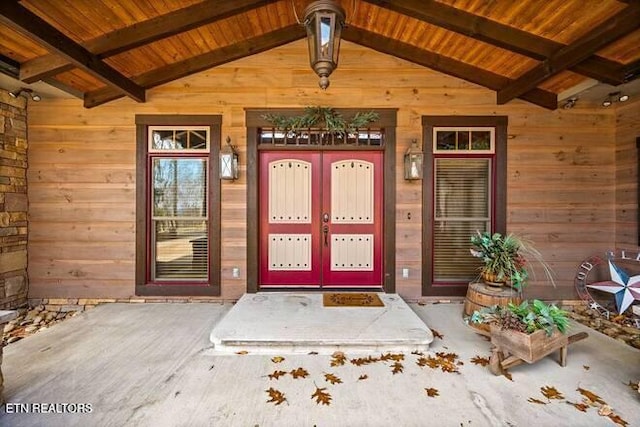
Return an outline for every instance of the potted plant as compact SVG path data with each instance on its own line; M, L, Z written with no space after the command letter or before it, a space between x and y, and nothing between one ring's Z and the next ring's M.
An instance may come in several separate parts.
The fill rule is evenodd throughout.
M561 355L561 365L565 366L566 350L569 340L566 334L569 328L569 322L568 313L554 305L547 304L539 300L535 300L531 303L526 300L518 305L511 303L505 306L494 306L475 311L470 318L472 323L488 323L490 327L490 336L494 349L491 364L501 369L500 364L513 365L515 360L520 359L525 362L532 363L544 357L557 349L563 348L563 355ZM504 353L513 355L509 358L505 359Z
M470 251L472 255L482 260L483 264L480 274L485 283L495 286L501 286L507 283L518 291L522 290L529 276L529 267L532 262L539 262L547 278L555 285L550 268L544 261L539 251L535 249L531 243L526 240L511 233L507 235L499 233L482 232L477 231L471 238L472 247Z

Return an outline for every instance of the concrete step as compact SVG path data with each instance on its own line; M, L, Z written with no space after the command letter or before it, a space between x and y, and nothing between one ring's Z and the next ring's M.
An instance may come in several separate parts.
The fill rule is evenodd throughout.
M385 307L323 307L322 293L273 292L269 293L245 294L215 327L209 336L216 353L234 353L243 351L260 354L290 354L315 352L319 354L330 354L336 351L342 351L346 353L397 352L426 351L433 340L433 334L425 324L397 294L378 294Z

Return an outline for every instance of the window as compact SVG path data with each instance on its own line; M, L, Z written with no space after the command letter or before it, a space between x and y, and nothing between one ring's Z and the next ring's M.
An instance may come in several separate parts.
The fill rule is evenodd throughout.
M220 140L220 118L216 116L138 116L138 165L136 292L140 295L219 295L219 239L220 231L219 208L218 156Z
M478 276L479 261L469 253L471 235L477 231L504 231L506 178L505 154L506 150L506 120L498 117L429 117L423 119L425 130L426 161L428 170L423 183L424 214L423 235L423 295L460 295L466 293L466 286ZM496 121L494 126L488 126L492 121Z

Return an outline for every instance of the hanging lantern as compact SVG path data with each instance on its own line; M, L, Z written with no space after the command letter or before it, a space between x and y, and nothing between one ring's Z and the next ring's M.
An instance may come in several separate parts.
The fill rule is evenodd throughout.
M424 156L422 151L418 147L416 139L413 139L411 145L405 153L404 158L404 180L417 180L423 178L423 160Z
M329 0L320 0L312 3L306 8L305 12L304 25L306 29L308 40L310 63L311 67L320 78L319 85L324 91L329 85L329 75L337 68L341 34L345 21L345 12L336 2Z
M231 143L231 138L227 136L227 144L220 152L220 179L227 180L234 180L238 178L238 163L239 157L237 152L235 148Z

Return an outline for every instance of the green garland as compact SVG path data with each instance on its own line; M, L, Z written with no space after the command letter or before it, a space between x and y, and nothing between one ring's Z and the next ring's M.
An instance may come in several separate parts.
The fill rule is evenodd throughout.
M354 132L359 128L365 127L369 124L379 119L378 113L372 111L366 112L358 112L348 120L332 108L328 107L312 107L310 106L305 108L305 113L301 116L287 116L269 113L260 116L265 120L272 124L276 128L294 132L314 127L320 127L321 123L330 132L342 135Z

